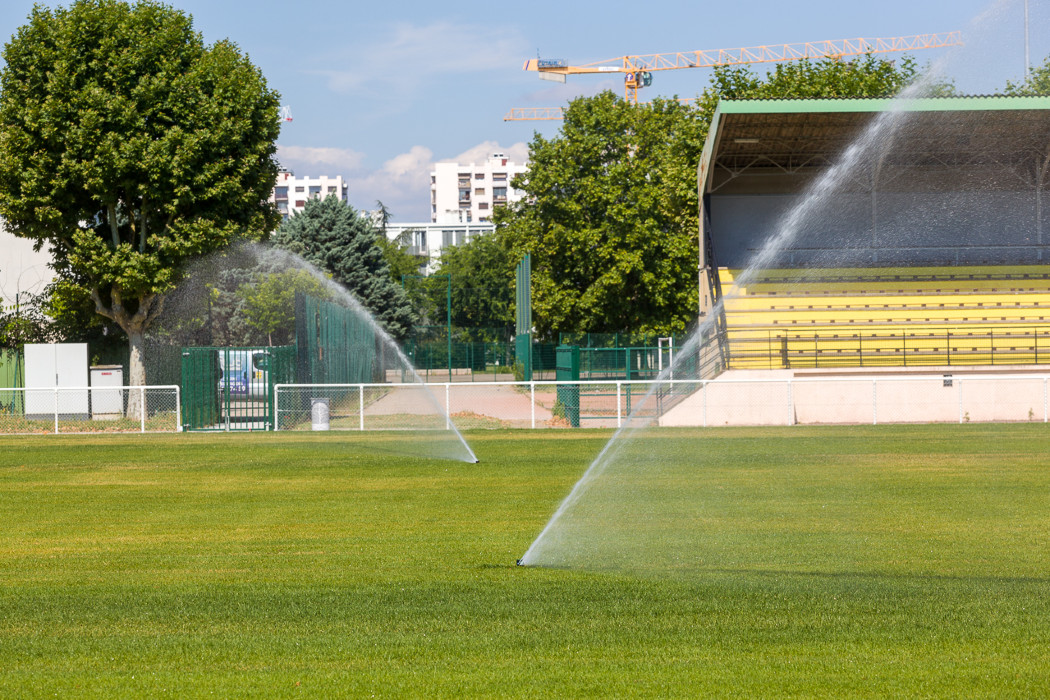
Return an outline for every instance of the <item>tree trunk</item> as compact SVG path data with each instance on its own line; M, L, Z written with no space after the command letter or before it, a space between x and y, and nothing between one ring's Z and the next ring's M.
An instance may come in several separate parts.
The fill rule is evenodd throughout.
M129 338L129 370L128 387L146 386L145 355L145 332L140 328L136 330L126 330ZM127 418L138 420L142 418L145 408L142 401L144 394L141 390L131 389L129 393L127 405Z
M139 387L148 385L145 367L145 334L152 322L161 311L164 297L156 294L144 295L138 299L138 309L133 315L125 308L120 291L116 287L110 290L108 306L97 286L90 291L98 313L116 322L128 335L130 352L129 356L128 387ZM128 397L126 418L141 420L145 410L142 399L144 395L140 390L131 390Z

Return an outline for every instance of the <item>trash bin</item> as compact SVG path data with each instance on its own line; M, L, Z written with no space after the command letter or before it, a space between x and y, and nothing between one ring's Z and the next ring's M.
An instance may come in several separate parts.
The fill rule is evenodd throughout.
M330 398L325 397L323 398L311 398L311 427L313 431L328 431L330 426Z

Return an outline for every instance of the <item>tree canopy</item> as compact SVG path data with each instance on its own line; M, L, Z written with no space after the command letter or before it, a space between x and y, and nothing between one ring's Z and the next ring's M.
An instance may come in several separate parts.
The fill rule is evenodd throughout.
M1017 84L1007 81L1004 93L1008 95L1050 95L1050 57L1047 57L1043 64L1030 70L1028 77Z
M80 0L67 7L53 10L37 5L3 51L6 64L0 77L0 213L13 234L34 239L51 250L59 273L83 285L93 299L98 313L115 321L128 335L131 347L130 382L146 382L142 358L143 336L190 260L222 248L238 237L262 238L280 219L266 199L275 181L279 101L257 68L228 40L206 46L187 15L168 6L144 0L133 5L115 0Z
M684 331L697 309L698 217L697 169L713 112L720 98L885 96L896 94L917 76L916 66L908 57L898 63L868 55L855 61L807 60L781 64L762 76L747 66L716 68L710 85L693 105L661 99L637 108L608 92L572 101L565 111L561 132L550 140L537 133L530 144L529 169L513 183L527 195L520 203L497 211L494 220L514 259L531 253L533 316L539 336L552 337L559 332L628 332L663 335ZM950 85L937 85L938 92L950 92Z
M302 211L293 215L282 224L272 239L274 244L299 256L332 276L333 280L347 289L366 308L392 337L400 341L406 337L415 322L415 315L402 287L392 279L388 264L377 241L378 233L373 221L333 194L325 199L309 199Z

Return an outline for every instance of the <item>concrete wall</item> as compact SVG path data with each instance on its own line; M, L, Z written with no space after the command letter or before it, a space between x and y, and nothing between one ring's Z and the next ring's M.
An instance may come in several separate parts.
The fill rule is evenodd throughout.
M893 371L870 373L847 373L839 376L799 373L790 370L753 372L743 371L728 372L708 383L663 415L658 423L663 426L724 426L962 422L1044 422L1048 417L1048 392L1050 377L1045 368L998 370L991 368L960 372L957 368L924 368L923 372L907 373Z

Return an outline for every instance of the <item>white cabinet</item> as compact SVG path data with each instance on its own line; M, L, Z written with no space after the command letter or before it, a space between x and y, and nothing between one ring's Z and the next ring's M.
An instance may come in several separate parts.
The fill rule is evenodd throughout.
M88 345L83 343L75 344L25 344L24 349L26 395L25 400L25 411L27 418L34 419L53 418L57 410L60 418L87 418L89 414L88 381ZM81 389L76 391L69 388Z

